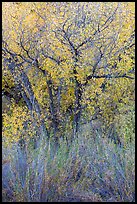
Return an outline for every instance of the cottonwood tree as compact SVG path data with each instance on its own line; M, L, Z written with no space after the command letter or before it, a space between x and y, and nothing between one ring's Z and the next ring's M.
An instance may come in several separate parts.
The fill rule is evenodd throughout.
M56 146L58 146L59 138L63 133L67 119L72 125L73 131L71 137L71 142L76 137L81 119L86 115L86 118L101 116L111 118L119 103L118 101L123 99L123 92L129 87L129 91L126 96L129 101L128 93L130 93L133 100L134 68L134 3L126 2L60 2L28 2L12 3L4 2L3 7L3 73L5 73L5 78L9 76L8 70L13 78L16 85L24 100L29 111L35 111L40 121L42 131L44 130L48 138L52 130L53 136ZM114 106L112 107L103 104L107 100L109 105ZM115 101L116 96L119 99Z

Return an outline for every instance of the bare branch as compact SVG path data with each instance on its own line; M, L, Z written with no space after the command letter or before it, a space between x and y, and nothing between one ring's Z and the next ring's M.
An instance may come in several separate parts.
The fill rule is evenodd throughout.
M20 43L21 47L26 53L29 58L29 59L33 60L35 59L31 57L29 53L29 49L28 51L24 46L22 41L20 37Z
M97 78L95 79L103 78L107 79L116 78L123 78L134 79L134 77L129 76L126 74L121 75L117 75L105 74L107 75L103 74L105 75L89 75L86 80L86 81L83 85L85 86L88 82L90 79Z

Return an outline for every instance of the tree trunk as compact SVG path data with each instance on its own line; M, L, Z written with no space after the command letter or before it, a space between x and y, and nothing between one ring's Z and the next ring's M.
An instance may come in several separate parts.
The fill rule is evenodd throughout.
M53 135L54 135L53 137L54 143L53 147L54 145L53 149L54 147L55 151L56 152L59 146L59 139L57 135L58 131L59 131L58 128L59 123L57 115L57 109L55 107L55 100L53 94L53 88L52 79L51 81L50 76L48 76L48 72L45 70L40 69L38 65L38 63L36 67L36 68L43 73L44 76L46 77L46 80L48 91L50 102L50 111L52 123L53 131ZM48 77L49 77L48 80L47 77Z
M81 84L77 81L79 80L76 80L75 95L75 103L74 114L73 129L73 136L72 140L75 138L78 131L80 119L81 117L81 110L82 112L81 107L81 101L82 95Z
M26 74L23 70L21 70L19 65L18 65L13 61L10 60L12 59L7 59L8 64L8 68L13 76L17 85L19 88L21 92L23 98L26 103L29 110L32 111L34 109L36 112L38 116L39 120L41 120L41 122L40 128L41 130L41 134L47 135L47 140L49 140L49 134L46 127L45 128L44 119L42 121L41 118L41 110L38 102L36 98L35 97L32 87L27 75ZM28 93L28 97L26 93L26 91ZM18 72L16 69L17 66Z
M55 105L52 89L52 82L51 80L47 80L48 91L50 100L50 111L52 119L52 124L53 128L54 136L55 147L58 148L59 143L58 143L59 141L57 140L59 140L57 136L59 121L58 123L57 113L55 107L54 103Z

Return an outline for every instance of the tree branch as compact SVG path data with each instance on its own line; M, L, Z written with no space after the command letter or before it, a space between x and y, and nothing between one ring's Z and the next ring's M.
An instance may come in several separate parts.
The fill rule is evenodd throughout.
M125 78L134 79L134 77L129 76L125 74L121 75L116 75L116 76L109 74L106 75L106 74L102 75L89 75L86 79L86 81L83 85L85 86L88 82L90 79L97 78L95 79L104 78L108 79L115 78Z

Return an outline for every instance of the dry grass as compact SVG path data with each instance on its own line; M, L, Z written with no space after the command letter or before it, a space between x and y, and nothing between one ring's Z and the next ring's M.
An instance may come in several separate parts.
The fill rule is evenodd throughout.
M12 148L3 149L3 191L3 202L52 202L56 201L71 202L113 202L130 202L135 201L135 188L134 183L135 179L134 158L135 152L134 147L134 143L130 143L126 148L122 148L103 138L97 134L94 140L89 129L86 126L86 129L83 128L79 133L78 137L69 148L69 152L65 142L61 141L61 145L53 160L50 158L49 145L45 144L44 140L41 140L40 147L34 150L30 144L26 146L24 153L20 148L16 143Z

